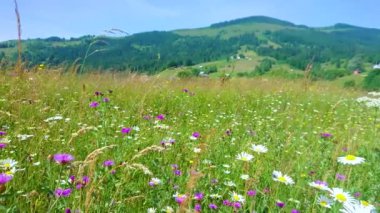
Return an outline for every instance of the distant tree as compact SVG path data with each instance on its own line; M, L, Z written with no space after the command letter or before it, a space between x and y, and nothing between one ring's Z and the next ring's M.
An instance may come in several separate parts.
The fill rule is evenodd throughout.
M369 73L364 80L363 85L364 88L368 90L380 90L380 70L377 69L370 72Z
M363 56L361 55L356 55L348 61L347 67L348 71L353 71L358 69L362 71L363 73L365 70L364 71Z

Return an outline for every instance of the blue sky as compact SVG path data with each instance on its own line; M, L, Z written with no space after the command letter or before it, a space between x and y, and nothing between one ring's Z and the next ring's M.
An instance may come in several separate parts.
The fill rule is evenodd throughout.
M379 16L380 12L380 0L260 0L150 0L22 0L18 0L21 17L23 38L30 38L56 36L69 38L90 34L96 35L105 34L104 30L116 28L132 33L156 30L168 30L186 28L204 27L217 22L255 15L265 15L289 21L298 24L304 24L310 26L328 26L337 23L346 23L365 27L380 28ZM0 41L17 38L17 31L13 0L1 0L0 11Z

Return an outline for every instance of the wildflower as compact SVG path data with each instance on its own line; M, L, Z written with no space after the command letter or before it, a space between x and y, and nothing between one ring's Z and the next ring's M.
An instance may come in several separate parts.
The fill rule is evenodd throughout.
M150 120L151 118L151 116L149 115L144 115L143 118L145 120Z
M61 164L67 164L71 162L71 161L75 159L74 158L72 155L64 153L58 153L60 154L55 154L54 157L53 157L56 162L56 163Z
M256 152L260 154L262 153L266 153L268 151L267 147L266 147L262 145L257 145L253 144L251 148L254 152Z
M323 207L327 208L331 208L331 206L333 203L333 201L324 196L320 196L317 201L318 204Z
M326 182L318 180L315 181L310 183L309 182L309 186L322 190L327 190L327 191L329 190L328 185Z
M277 200L276 202L276 206L280 207L278 208L283 208L285 205L285 203L281 201Z
M8 159L10 158L2 160L0 162L0 167L1 167L5 170L12 170L10 169L15 168L18 163L18 162L12 159Z
M6 132L4 131L0 131L0 136L2 136L6 135Z
M201 135L200 134L199 132L193 132L191 136L190 137L191 140L195 140L199 139Z
M323 138L327 139L332 137L333 135L330 133L325 132L320 134L321 138Z
M95 94L95 96L103 96L103 93L98 91L96 91Z
M200 153L201 151L201 149L199 148L195 148L193 149L194 153Z
M199 204L195 204L194 209L195 212L200 212L201 210L201 205Z
M216 204L211 203L210 205L209 203L209 208L212 209L217 209L218 208Z
M154 208L148 208L147 211L147 213L156 213L156 209Z
M376 212L374 206L367 203L369 205L364 205L360 202L356 202L352 203L344 203L343 206L344 209L339 210L343 213L369 213Z
M128 127L128 128L123 127L121 130L121 133L124 134L129 134L130 133L132 129Z
M95 101L91 102L89 105L89 107L94 108L98 107L99 105L99 103Z
M194 199L199 201L203 199L204 196L203 193L199 192L201 193L195 193L194 198Z
M165 119L165 115L164 114L160 114L156 116L156 119L162 121L160 120L164 120Z
M232 134L232 130L231 129L227 129L225 133L227 136L231 136Z
M187 196L184 194L175 193L177 194L173 195L173 197L174 197L176 202L179 204L181 204L186 200Z
M172 172L177 176L181 176L182 174L181 170L176 169Z
M220 199L222 196L218 194L210 194L210 196L209 194L210 198L215 199Z
M150 182L149 180L149 185L151 186L155 186L161 184L162 182L160 179L156 178L151 178Z
M239 202L244 203L245 201L244 197L243 196L238 194L235 192L233 192L231 196L231 200L235 202Z
M70 188L66 189L63 189L59 188L55 190L55 196L58 197L69 197L72 191Z
M336 179L342 181L344 181L346 178L346 176L342 174L337 173L336 175Z
M300 211L296 209L292 209L291 212L292 213L300 213Z
M357 198L361 196L361 193L359 192L355 192L354 195L355 198Z
M283 175L281 172L277 171L273 171L272 176L273 180L276 181L281 182L287 185L291 185L295 183L294 182L292 178L287 175Z
M242 207L241 203L239 202L235 202L231 205L235 208L238 209Z
M232 181L228 181L223 183L226 184L224 185L231 187L233 187L237 185Z
M110 99L106 97L101 100L104 100L102 101L106 103L110 102Z
M103 166L106 167L112 167L114 165L114 161L112 160L106 160L103 162Z
M239 177L244 180L248 180L249 179L249 175L245 174L243 174Z
M72 212L70 208L66 208L65 211L65 213L71 213Z
M0 185L3 185L13 179L13 176L8 175L4 173L0 173Z
M238 159L236 160L239 160L247 162L251 161L253 158L253 156L245 152L241 152L243 153L238 154L236 158Z
M167 206L162 210L166 213L174 213L174 209L172 207L168 206Z
M2 149L7 148L5 147L9 144L5 143L0 143L0 149Z
M347 155L343 157L338 157L338 162L344 164L355 165L360 164L365 162L365 159L361 157L359 157L352 155Z
M186 93L190 91L189 90L185 88L181 90Z
M247 193L248 196L252 197L256 195L258 193L254 190L249 190Z
M50 117L44 120L46 122L48 122L61 120L64 118L60 115L55 115L57 116Z
M331 197L335 198L333 199L341 203L352 203L354 202L354 198L346 192L345 193L342 189L338 188L333 188L330 192Z
M231 202L228 200L224 200L223 203L224 206L232 206L232 202Z
M34 135L20 134L16 136L18 137L17 138L21 141L27 140L28 139L34 136Z

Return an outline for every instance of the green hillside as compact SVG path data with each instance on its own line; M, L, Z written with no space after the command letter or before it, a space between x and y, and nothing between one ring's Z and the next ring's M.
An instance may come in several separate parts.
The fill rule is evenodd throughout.
M69 67L75 62L78 68L84 64L82 71L98 70L127 71L154 74L172 68L195 65L215 61L223 61L231 62L237 59L231 56L240 55L242 60L252 60L252 62L246 62L245 70L237 70L246 72L254 71L263 59L269 59L273 65L285 65L291 69L304 70L307 64L313 61L315 69L319 69L327 67L338 72L337 76L349 74L356 69L366 70L368 66L380 60L380 52L378 46L380 42L380 30L358 27L345 24L337 24L333 26L320 28L313 28L263 16L253 16L214 24L208 27L195 29L184 29L166 32L155 31L151 32L139 33L124 37L83 36L79 38L65 39L57 37L52 37L45 39L33 39L23 41L23 59L26 67L30 69L40 64L51 66ZM15 62L17 57L16 48L16 41L0 42L0 65L2 69L11 67ZM251 52L254 56L253 58L248 56Z

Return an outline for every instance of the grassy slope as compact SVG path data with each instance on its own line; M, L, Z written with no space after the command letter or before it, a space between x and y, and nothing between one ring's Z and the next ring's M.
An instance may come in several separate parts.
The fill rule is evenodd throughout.
M218 80L202 79L185 81L169 80L164 78L115 75L88 75L76 77L42 74L26 76L22 81L4 75L0 76L0 124L7 133L7 137L12 141L1 153L1 159L10 158L18 161L17 168L22 170L16 172L13 179L6 186L6 191L1 194L1 208L17 212L46 212L49 208L54 212L63 212L65 208L78 209L91 212L146 212L147 208L154 207L160 210L167 206L178 208L173 196L176 192L184 194L191 198L195 192L203 192L205 196L201 204L204 212L211 212L207 206L211 203L217 204L221 212L231 212L231 207L222 206L222 200L231 198L231 192L237 192L247 199L242 209L261 212L266 208L271 212L276 211L275 200L286 201L285 213L297 208L303 212L324 212L323 208L316 203L318 196L329 194L312 188L307 183L317 180L324 180L332 187L339 187L352 194L358 191L362 194L360 198L375 203L379 201L379 190L380 162L378 134L380 127L374 110L366 108L355 102L354 98L361 96L360 92L342 90L331 84L320 82L313 84L306 93L302 81L291 81L271 79L234 79L223 84ZM78 170L78 163L63 166L48 160L48 156L63 152L72 154L78 162L82 161L93 151L108 145L117 145L114 149L106 149L96 155L90 166L85 168L82 175ZM354 166L338 164L337 157L352 154L366 158L365 164ZM59 182L66 179L73 174L78 180L84 175L90 176L90 182L79 191L73 185ZM286 185L272 180L272 170L279 170L293 178L296 185ZM74 189L70 197L56 199L52 192L59 187ZM154 151L166 137L175 138L175 144L159 153ZM259 155L250 150L251 144L262 144L268 147L268 153ZM240 152L247 152L255 156L252 162L243 163L235 158ZM124 136L120 133L121 128L137 126L141 129ZM47 123L43 120L58 114L70 119ZM95 91L101 91L112 101L103 104L100 97L93 96ZM153 188L147 184L152 176L162 180L162 184ZM107 159L113 159L117 164L108 170L101 163ZM202 138L194 142L188 138L195 131L200 132ZM319 137L321 132L333 133L333 138L324 140ZM21 141L16 137L20 134L35 135L26 141ZM171 164L177 164L182 175L174 176ZM244 196L250 188L257 191L256 197ZM165 113L165 120L156 123L154 116ZM192 209L196 202L190 198L184 208ZM90 108L89 103L96 100L100 101L100 107ZM347 176L343 182L334 178L337 173ZM337 212L342 205L336 202L330 212ZM209 194L218 193L222 198L213 200ZM142 165L150 170L152 175L143 174ZM248 174L250 178L246 182L239 177L243 174ZM156 128L158 124L168 125L168 129ZM152 120L143 120L144 115L152 115ZM232 136L224 134L227 129L232 129ZM194 153L193 148L201 148L201 153ZM231 180L236 186L225 186ZM189 89L189 93L182 92L183 87ZM133 159L139 153L143 156Z

